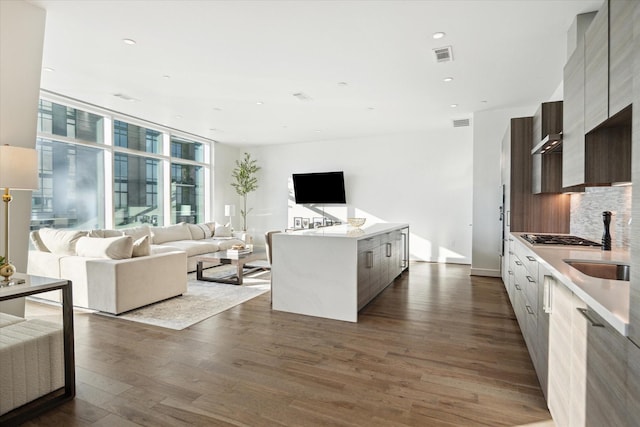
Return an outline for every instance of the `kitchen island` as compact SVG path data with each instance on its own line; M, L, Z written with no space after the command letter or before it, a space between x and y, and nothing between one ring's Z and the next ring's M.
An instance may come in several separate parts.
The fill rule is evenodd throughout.
M374 298L408 267L408 244L409 224L397 224L379 223L357 228L344 225L274 234L272 244L272 308L276 310L357 323L358 311Z

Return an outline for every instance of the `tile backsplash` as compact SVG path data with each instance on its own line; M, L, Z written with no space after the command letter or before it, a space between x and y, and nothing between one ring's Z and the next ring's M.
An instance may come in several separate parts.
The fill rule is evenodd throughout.
M610 228L613 247L630 249L631 227L630 223L632 207L632 186L623 187L587 187L585 193L571 194L571 202L570 233L597 242L601 242L604 229L602 218L602 211L611 211L613 215Z

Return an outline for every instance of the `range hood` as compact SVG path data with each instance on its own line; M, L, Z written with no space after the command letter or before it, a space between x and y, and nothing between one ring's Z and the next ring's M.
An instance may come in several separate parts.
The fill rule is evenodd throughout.
M562 132L559 133L547 135L544 139L531 150L531 154L544 154L554 152L562 152Z

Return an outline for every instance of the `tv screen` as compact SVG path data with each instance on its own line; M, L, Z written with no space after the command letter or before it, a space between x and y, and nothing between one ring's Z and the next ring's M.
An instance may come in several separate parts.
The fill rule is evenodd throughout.
M292 175L295 195L295 202L298 204L345 204L346 202L343 171L338 172L310 173Z

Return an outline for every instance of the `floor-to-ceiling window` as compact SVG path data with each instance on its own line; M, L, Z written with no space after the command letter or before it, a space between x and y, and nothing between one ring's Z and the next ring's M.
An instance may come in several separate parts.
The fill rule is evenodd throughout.
M37 138L36 147L38 152L39 188L32 193L32 228L39 228L44 226L58 228L75 228L88 229L105 227L104 150L47 139Z
M171 136L171 154L172 158L171 169L171 191L172 207L171 212L172 222L182 222L197 223L203 221L204 209L204 169L203 165L204 155L204 144Z
M31 229L44 227L86 229L99 228L122 228L145 224L156 226L182 222L202 222L206 221L205 192L209 190L206 178L210 165L207 158L210 142L176 132L92 106L86 111L76 102L53 101L42 98L39 105L37 150L39 155L39 189L33 192Z

